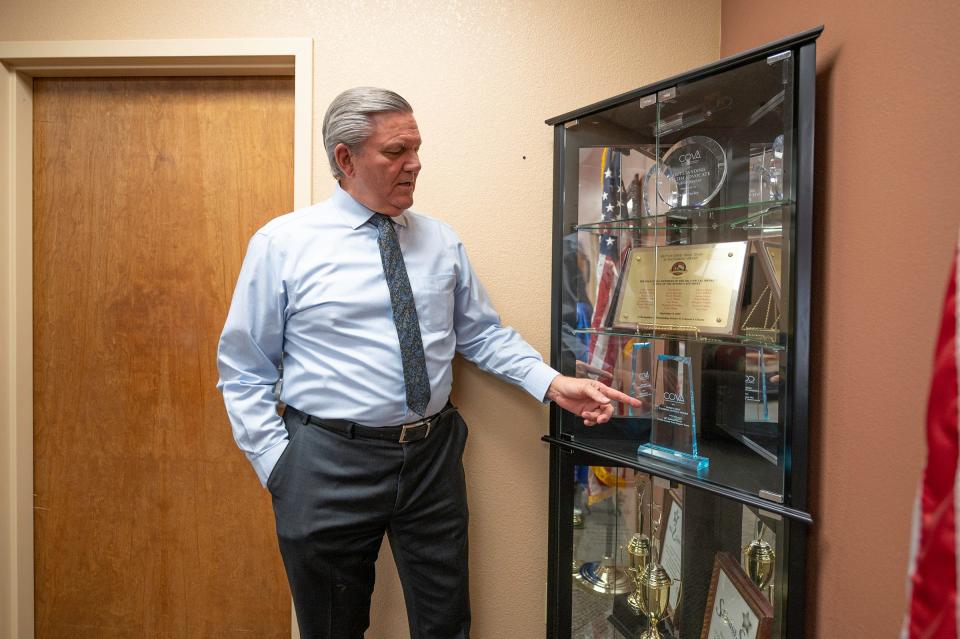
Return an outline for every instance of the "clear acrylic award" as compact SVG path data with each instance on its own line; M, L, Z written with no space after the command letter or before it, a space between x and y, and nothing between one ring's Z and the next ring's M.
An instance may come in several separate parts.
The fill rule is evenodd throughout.
M661 460L681 465L698 472L705 471L709 465L709 459L699 454L691 358L687 356L660 354L657 359L656 386L653 410L650 442L638 447L638 454L652 456Z
M636 341L631 348L631 366L629 390L630 396L641 401L643 405L637 408L630 406L629 415L635 417L650 417L654 397L652 343L648 341Z

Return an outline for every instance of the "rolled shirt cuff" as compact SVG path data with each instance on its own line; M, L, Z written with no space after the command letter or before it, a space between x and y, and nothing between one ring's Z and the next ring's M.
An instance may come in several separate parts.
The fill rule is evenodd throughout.
M289 439L286 438L265 451L257 455L253 456L248 455L248 458L253 466L262 485L265 487L273 469L289 443Z
M551 382L561 374L543 362L538 362L530 371L522 382L522 386L529 394L543 403L548 403L545 396Z

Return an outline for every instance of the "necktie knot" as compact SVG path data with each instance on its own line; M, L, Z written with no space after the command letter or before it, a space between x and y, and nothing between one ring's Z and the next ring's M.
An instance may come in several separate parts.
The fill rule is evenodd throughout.
M392 219L388 216L384 214L380 213L375 213L371 218L371 220L375 226L379 229L383 229L385 226L392 225Z

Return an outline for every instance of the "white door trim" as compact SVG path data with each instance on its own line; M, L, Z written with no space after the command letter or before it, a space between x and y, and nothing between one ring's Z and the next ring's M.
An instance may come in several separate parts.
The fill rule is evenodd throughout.
M47 76L244 75L294 75L295 81L294 160L294 204L297 209L311 204L313 112L313 50L311 38L281 38L277 39L63 41L38 42L0 42L0 637L33 638L34 630L33 470L32 219L33 77Z

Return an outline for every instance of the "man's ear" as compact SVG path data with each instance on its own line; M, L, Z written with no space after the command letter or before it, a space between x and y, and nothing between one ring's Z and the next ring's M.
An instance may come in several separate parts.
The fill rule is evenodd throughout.
M347 177L354 177L355 167L352 154L349 148L344 143L339 143L335 148L334 155L336 162L342 173Z

